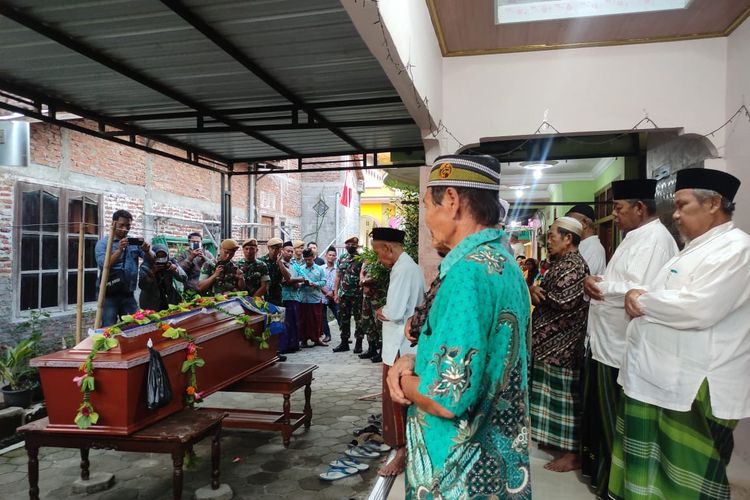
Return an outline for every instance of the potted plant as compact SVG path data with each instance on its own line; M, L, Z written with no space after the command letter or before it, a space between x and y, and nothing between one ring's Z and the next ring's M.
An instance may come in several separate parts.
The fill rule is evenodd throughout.
M25 408L31 405L33 389L35 384L34 377L36 370L29 366L29 361L33 355L37 339L33 336L20 341L15 346L5 345L0 353L0 378L7 384L1 389L6 406L19 406Z

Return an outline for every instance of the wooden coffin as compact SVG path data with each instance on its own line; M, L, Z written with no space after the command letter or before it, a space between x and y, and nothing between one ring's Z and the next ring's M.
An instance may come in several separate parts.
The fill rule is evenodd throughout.
M181 367L186 358L187 341L165 339L156 325L150 324L122 330L124 335L118 336L119 346L109 351L98 353L94 361L95 390L91 394L91 403L99 416L98 423L82 431L74 422L83 394L73 379L80 374L79 367L90 352L90 337L72 349L61 351L33 359L30 365L38 367L46 400L49 422L47 430L52 431L123 435L132 433L184 408L184 399L188 375L181 373ZM278 338L271 335L268 348L260 349L257 343L246 339L243 332L244 327L227 314L211 309L203 309L166 318L187 331L195 340L199 356L205 360L205 366L196 369L198 391L206 396L266 367L276 361ZM153 341L155 349L161 354L169 379L173 398L167 406L150 411L146 405L146 382L149 354L146 344L149 338ZM245 312L238 298L221 304L227 309L235 313ZM264 329L264 317L258 314L250 324L258 334Z

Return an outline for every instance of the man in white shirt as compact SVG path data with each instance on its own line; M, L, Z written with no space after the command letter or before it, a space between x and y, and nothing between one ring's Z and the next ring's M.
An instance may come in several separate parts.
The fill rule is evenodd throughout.
M520 256L525 257L525 245L519 241L518 236L513 233L510 237L510 245L513 255L516 259Z
M625 296L625 310L632 318L627 329L627 345L618 380L624 391L622 412L618 417L609 489L612 498L642 497L644 491L665 498L697 498L730 499L730 489L725 470L733 449L733 431L738 419L750 416L750 266L750 236L733 225L733 201L741 182L729 173L706 169L686 169L678 172L676 178L673 218L687 246L665 264L648 286L631 289Z
M571 208L566 214L566 216L572 217L579 221L583 228L581 242L579 246L579 252L586 262L588 266L591 275L599 275L603 274L606 266L606 253L595 230L594 223L596 218L595 213L591 206L586 204L578 204Z
M678 249L673 237L656 216L655 195L657 181L652 179L616 181L612 183L614 222L625 235L603 273L593 273L584 281L584 291L591 297L587 331L590 347L585 366L585 386L582 432L582 472L588 478L598 497L606 498L618 403L622 393L616 381L625 349L625 335L629 318L624 311L624 296L629 289L639 284L649 282Z
M392 401L387 382L388 370L399 356L415 352L403 333L406 320L414 314L415 308L424 301L424 278L419 267L403 248L405 232L397 229L389 228L373 228L372 233L373 242L372 247L376 253L381 264L391 269L390 278L385 305L376 311L376 316L382 323L382 350L383 374L382 417L384 442L396 450L396 457L380 469L379 474L385 476L395 476L403 472L405 465L406 425L406 407Z

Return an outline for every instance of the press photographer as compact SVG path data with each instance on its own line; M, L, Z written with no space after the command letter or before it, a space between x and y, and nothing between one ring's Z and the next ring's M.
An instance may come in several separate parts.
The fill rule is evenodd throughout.
M133 217L127 210L118 210L113 213L112 220L115 226L109 263L109 270L104 301L102 308L102 326L108 326L116 323L119 316L137 312L138 306L134 296L138 276L139 260L152 261L153 255L150 250L150 246L141 238L128 237ZM94 251L100 273L97 279L99 282L104 265L107 245L110 236L105 236L102 240L98 241Z
M206 262L213 262L215 259L213 255L202 246L202 234L195 232L188 234L188 248L179 253L175 258L178 264L185 272L187 276L187 280L185 283L185 290L190 291L197 292L200 275L202 267Z
M166 309L169 304L179 304L182 300L181 293L174 287L174 280L184 283L187 278L185 271L180 267L175 258L169 258L168 247L158 244L153 247L155 255L153 263L145 261L141 264L139 272L139 286L141 290L139 301L140 308L158 311Z

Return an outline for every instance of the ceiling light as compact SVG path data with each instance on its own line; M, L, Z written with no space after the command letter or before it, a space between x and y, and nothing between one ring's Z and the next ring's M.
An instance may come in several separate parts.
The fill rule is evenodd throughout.
M530 186L528 185L517 185L513 186L507 186L507 189L514 190L525 190L530 188Z
M629 0L607 1L575 0L495 0L495 24L523 23L528 22L622 14L629 14L671 10L685 9L692 0Z
M537 180L541 179L543 177L543 173L541 169L535 169L533 172L533 178Z
M520 164L524 169L535 170L542 170L546 169L551 168L558 164L558 161L552 160L548 160L544 161L533 161L521 162Z
M521 198L523 195L524 191L521 189L516 189L515 194L516 198Z

